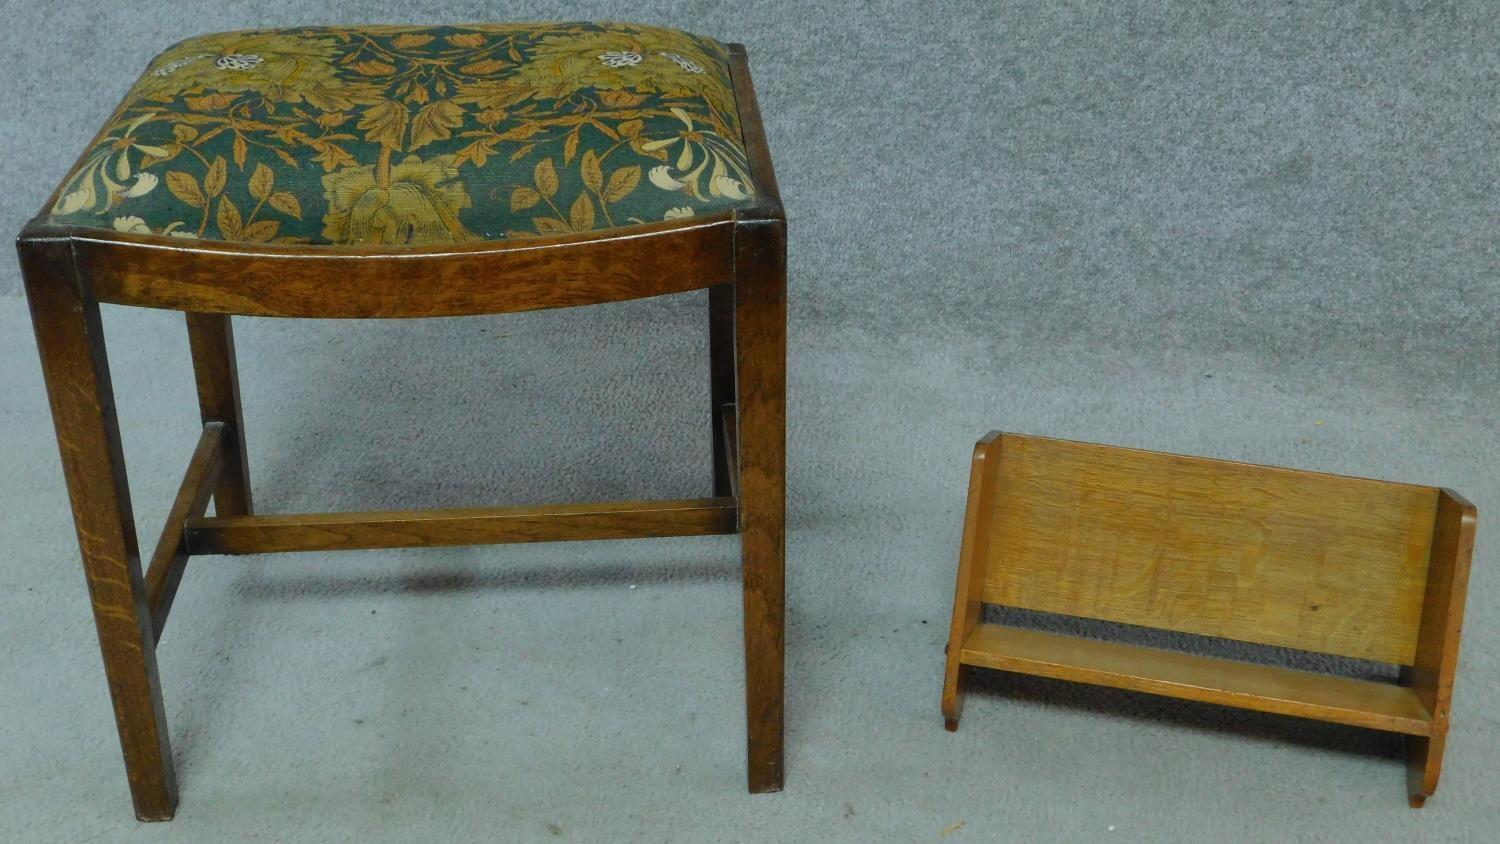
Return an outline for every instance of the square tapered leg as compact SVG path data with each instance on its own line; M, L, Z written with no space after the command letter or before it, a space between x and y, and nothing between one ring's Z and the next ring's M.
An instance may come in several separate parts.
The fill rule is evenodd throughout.
M141 567L98 305L86 281L76 273L67 243L27 243L22 249L23 272L99 639L136 814L142 820L170 820L176 807L176 784L157 671L154 634Z
M785 436L786 303L784 222L774 220L742 223L736 235L735 327L738 399L739 515L743 560L748 732L749 786L751 792L779 791L783 784L785 568Z

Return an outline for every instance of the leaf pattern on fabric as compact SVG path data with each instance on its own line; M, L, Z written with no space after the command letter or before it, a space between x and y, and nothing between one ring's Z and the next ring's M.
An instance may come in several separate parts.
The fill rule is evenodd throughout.
M182 41L154 59L91 149L66 180L50 216L57 223L137 233L236 241L318 244L457 242L580 232L723 211L751 203L754 195L723 44L684 32L631 24L566 23L437 27L323 27L218 33Z

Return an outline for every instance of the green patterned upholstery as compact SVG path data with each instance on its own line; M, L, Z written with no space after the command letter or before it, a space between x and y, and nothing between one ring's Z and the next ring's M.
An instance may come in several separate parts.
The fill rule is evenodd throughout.
M80 165L68 177L49 216L54 223L223 241L322 244L404 244L476 241L588 231L719 212L755 201L723 44L687 33L630 24L565 23L436 27L337 27L246 31L200 36L177 44L153 60Z

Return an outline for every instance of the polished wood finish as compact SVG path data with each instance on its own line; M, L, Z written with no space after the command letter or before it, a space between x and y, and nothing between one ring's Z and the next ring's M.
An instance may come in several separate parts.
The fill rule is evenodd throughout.
M186 543L192 554L242 554L396 548L709 535L735 533L736 504L733 498L512 507L198 518L186 520Z
M724 216L641 226L608 234L587 234L450 246L443 250L392 247L344 249L189 241L93 230L38 229L50 235L69 235L75 244L82 272L98 279L96 294L100 302L205 313L314 318L406 318L500 313L604 303L693 290L729 281L729 269L722 259L733 237L734 218Z
M757 202L736 212L585 234L437 246L340 248L209 242L49 225L44 213L25 227L18 242L135 805L141 819L170 819L177 799L153 652L189 554L266 551L741 532L743 557L748 781L751 792L779 790L783 781L784 694L786 222L743 47L731 45L731 69ZM708 288L714 499L493 510L270 516L254 514L230 315L318 318L398 318L490 314L621 301ZM98 316L100 303L179 310L186 314L205 437L172 508L147 581L140 568ZM216 515L203 517L210 488Z
M223 454L224 470L213 496L216 516L240 516L254 513L245 440L245 433L231 317L225 315L186 313L186 321L202 420L207 425L215 423L224 426Z
M727 404L720 409L720 424L716 426L721 444L717 452L725 463L724 472L730 498L739 499L738 458L739 451L737 427L737 407L733 404Z
M177 802L177 786L158 679L154 631L148 607L98 305L93 298L88 278L77 273L68 241L35 240L18 243L25 284L102 654L136 816L145 821L171 818Z
M966 642L982 618L982 586L986 568L985 552L989 545L989 533L992 520L987 516L993 511L994 481L998 469L1000 432L992 431L977 443L973 453L965 519L959 561L958 584L951 619L950 642ZM951 732L956 730L961 715L967 670L962 661L960 648L949 646L947 650L945 680L941 704L946 728Z
M779 791L783 784L785 568L785 397L786 330L785 225L779 220L741 226L736 235L736 348L739 472L739 528L742 538L750 791L754 792Z
M993 512L993 544L983 598L990 603L1394 663L1409 663L1415 654L1436 506L1436 492L1429 488L1031 437L1007 437Z
M1419 809L1437 788L1450 722L1450 713L1477 521L1477 509L1452 490L1442 489L1439 494L1436 525L1433 538L1429 579L1425 596L1414 664L1403 670L1403 680L1414 689L1433 717L1431 736L1408 739L1409 803Z
M964 673L972 665L1385 730L1409 736L1410 805L1419 807L1436 786L1447 730L1476 517L1474 507L1448 490L1009 434L990 433L975 450L942 701L945 726L954 731L961 713ZM1400 683L1372 682L981 623L986 603L1392 663L1403 667Z
M759 107L758 96L751 76L746 48L741 44L729 44L732 79L736 100L740 114L742 134L758 196L763 204L762 216L782 218L780 193Z
M745 704L750 720L750 792L779 792L783 780L781 746L783 731L783 680L786 640L786 226L777 219L740 227L735 236L735 356L739 419L739 531L744 558Z
M787 327L786 224L744 48L730 44L732 71L745 143L761 206L739 211L733 246L735 387L737 412L739 519L742 547L749 789L754 793L780 791L784 783L785 543L786 331Z
M1416 692L1408 687L1184 653L991 624L979 624L965 641L960 657L965 664L1115 688L1420 736L1429 735L1432 721Z
M713 468L713 494L717 496L731 495L731 475L736 467L737 449L731 450L725 439L725 428L720 418L727 404L732 410L735 394L734 323L734 286L720 285L708 289L709 311L710 395Z
M185 533L187 521L204 513L222 477L226 463L226 428L222 422L210 422L205 427L164 525L163 530L144 577L155 640L159 642L189 556Z

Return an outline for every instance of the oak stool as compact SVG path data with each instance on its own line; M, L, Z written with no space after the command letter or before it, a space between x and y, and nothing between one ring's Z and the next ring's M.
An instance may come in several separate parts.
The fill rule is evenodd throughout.
M40 213L19 235L18 248L136 814L142 820L169 820L176 806L176 785L154 654L188 557L198 555L740 533L742 542L749 790L779 791L783 780L785 344L785 220L743 48L678 31L628 24L562 24L323 27L215 33L182 41L154 59ZM702 499L376 513L257 515L252 502L230 317L236 315L312 318L404 318L489 314L613 302L708 288L713 494ZM158 545L143 572L139 556L98 304L172 309L185 313L204 427Z

